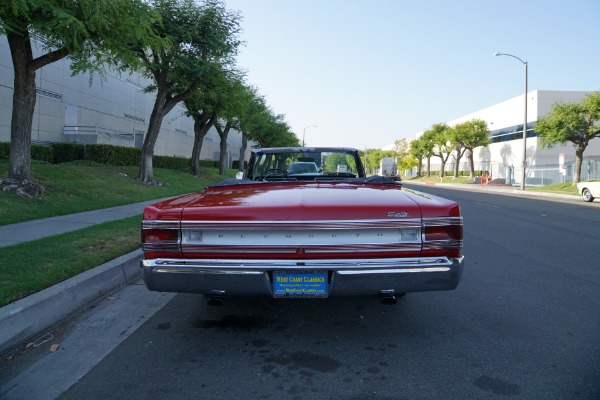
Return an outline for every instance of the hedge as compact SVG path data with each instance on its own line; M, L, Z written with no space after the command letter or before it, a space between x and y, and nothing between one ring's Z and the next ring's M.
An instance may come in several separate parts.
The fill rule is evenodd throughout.
M9 143L5 142L0 142L0 160L7 159L9 158L9 152L10 154L9 147L10 149Z
M52 147L40 145L32 144L31 147L31 158L34 160L42 161L50 163L53 163L54 159L54 150ZM0 159L4 159L8 160L10 155L10 143L4 142L0 142Z
M49 163L53 163L54 159L54 150L52 147L32 144L31 147L31 158L35 160L44 161Z
M113 166L139 166L141 159L141 149L137 148L125 147L103 144L92 144L84 145L76 143L53 143L51 147L32 144L31 149L32 159L54 163L61 163L82 160L86 160ZM187 158L171 156L153 156L153 167L178 170L187 170L190 166L191 159ZM0 159L8 159L10 151L10 144L6 142L0 142ZM199 160L199 166L206 168L219 168L219 161L207 160ZM237 168L237 163L236 161L234 167Z
M54 164L76 161L85 159L84 158L85 153L83 144L75 143L53 143L52 147L54 150Z
M190 166L190 159L186 158L170 156L153 156L153 167L157 168L161 168L177 170L189 170Z
M103 144L91 144L86 146L86 158L87 160L113 166L133 166L140 165L141 155L141 149L137 148L125 147Z
M232 168L238 170L239 170L239 160L234 160L232 163ZM247 161L244 161L243 170L247 169Z

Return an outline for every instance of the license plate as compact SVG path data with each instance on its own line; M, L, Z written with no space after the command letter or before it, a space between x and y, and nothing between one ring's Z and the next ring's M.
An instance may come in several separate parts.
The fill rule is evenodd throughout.
M327 271L273 271L273 297L327 297L328 293L327 290L328 286L327 281Z

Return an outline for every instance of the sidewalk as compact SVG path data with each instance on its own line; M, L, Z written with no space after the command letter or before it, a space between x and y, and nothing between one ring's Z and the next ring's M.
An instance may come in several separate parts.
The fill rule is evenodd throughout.
M25 298L0 308L0 355L10 351L24 341L46 330L59 321L72 315L97 300L123 286L139 280L141 276L139 262L143 252L139 249ZM145 206L158 202L164 199L157 199L144 202L98 210L8 225L0 226L0 248L80 229L101 223L141 215Z
M85 212L30 221L8 225L0 226L0 247L4 247L35 240L46 237L73 231L88 227L97 224L105 222L123 219L137 215L141 215L145 206L153 204L166 199L158 199L133 204Z

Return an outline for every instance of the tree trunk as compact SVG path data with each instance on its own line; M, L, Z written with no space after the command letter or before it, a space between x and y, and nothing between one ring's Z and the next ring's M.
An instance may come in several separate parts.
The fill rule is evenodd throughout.
M422 167L423 162L421 157L418 161L418 166L417 177L419 178L421 177Z
M36 87L35 83L36 69L31 65L32 57L31 43L28 35L18 35L8 32L7 37L9 43L14 69L14 89L12 111L9 174L9 178L21 182L30 181L31 141L32 123L36 100Z
M168 114L173 109L177 103L184 101L193 95L199 89L199 82L194 83L189 89L182 93L174 96L170 93L171 87L167 80L168 74L168 69L161 71L155 71L154 75L157 86L157 95L149 121L148 130L144 140L141 153L140 172L140 177L144 184L154 184L152 160L154 149L160 130L164 116Z
M586 146L582 144L578 144L576 148L575 155L576 153L576 161L574 171L574 179L573 183L576 184L580 182L581 171L583 158L583 154L585 150Z
M228 121L225 127L226 128L222 129L219 123L215 123L215 126L220 137L220 151L219 170L219 174L223 176L225 175L227 158L227 138L230 128L231 130L231 125Z
M474 156L473 158L473 149L468 148L467 150L469 151L468 155L467 156L470 168L470 179L475 179Z
M148 184L154 184L153 171L153 165L152 160L154 152L154 148L156 143L164 115L168 112L165 107L167 96L167 91L164 87L159 86L155 103L149 121L148 129L144 140L141 152L140 177L143 183Z
M194 127L195 136L193 149L191 161L191 174L194 176L199 176L199 162L201 153L201 149L203 144L204 139L214 122L215 117L213 114L208 120L203 116L199 116L195 118Z
M198 177L199 175L199 160L202 146L204 138L204 134L203 134L205 122L202 118L194 118L194 141L191 159L190 166L190 171L193 176Z
M456 150L457 155L456 156L456 162L454 170L454 178L458 178L459 174L460 162L461 157L462 159L462 155L458 147Z
M242 133L242 144L240 148L239 163L238 170L240 171L244 171L245 167L245 153L247 148L248 134L246 131L242 130L241 135Z
M431 156L428 156L427 159L427 165L426 176L429 177L430 177L431 171Z

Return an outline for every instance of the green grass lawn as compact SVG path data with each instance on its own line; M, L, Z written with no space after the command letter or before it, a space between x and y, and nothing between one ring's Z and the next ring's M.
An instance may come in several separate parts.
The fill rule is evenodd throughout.
M196 178L185 172L163 169L154 169L155 179L161 182L160 186L144 186L137 177L138 167L114 167L82 163L53 165L33 161L32 166L32 180L45 186L46 190L43 199L27 199L10 192L0 192L0 225L80 212L172 196L202 190L206 185L223 180L216 169L201 169L202 178ZM0 306L6 305L136 249L140 247L140 216L102 224L72 232L7 247L1 248L0 267ZM7 161L0 161L0 177L7 175L8 165ZM229 170L226 177L234 177L236 171Z
M3 306L67 279L87 270L116 258L140 247L140 227L141 215L134 217L101 224L80 230L17 245L1 248L2 256L0 262L0 306Z
M66 164L50 164L33 161L32 166L32 180L43 185L46 190L43 199L28 199L17 196L14 192L0 193L0 225L4 225L31 220L104 208L172 196L201 190L208 184L222 180L216 169L201 169L202 177L196 178L185 172L165 169L154 168L155 179L161 182L160 186L146 186L137 178L139 167L114 167L97 164L92 165L84 163ZM0 164L0 177L7 176L8 162L3 160ZM234 177L236 171L229 170L226 177Z
M571 182L564 182L566 183L561 183L544 186L527 188L526 190L528 191L545 192L550 193L565 194L569 194L578 195L577 186Z

